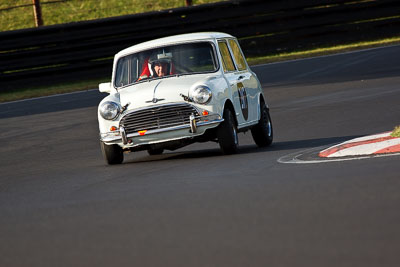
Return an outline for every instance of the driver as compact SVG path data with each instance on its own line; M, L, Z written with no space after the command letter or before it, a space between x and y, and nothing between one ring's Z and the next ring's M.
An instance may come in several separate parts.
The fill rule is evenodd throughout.
M163 77L164 76L173 74L173 68L171 60L172 58L172 53L165 53L163 50L163 53L159 54L155 54L153 55L145 61L145 66L143 71L139 78L139 80L141 80L147 78ZM146 63L147 60L147 65Z
M167 75L169 67L169 63L167 62L161 61L157 61L152 63L152 67L151 69L153 70L154 74L153 76L156 77L161 77Z
M171 65L172 53L165 53L165 51L162 52L164 53L152 55L149 59L149 65L150 73L152 77L160 77L171 74Z

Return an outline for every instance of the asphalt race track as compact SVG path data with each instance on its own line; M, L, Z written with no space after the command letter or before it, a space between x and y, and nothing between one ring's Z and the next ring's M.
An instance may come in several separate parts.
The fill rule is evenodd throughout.
M196 144L158 156L149 156L144 152L127 155L123 165L108 167L102 159L98 138L96 107L103 95L93 90L87 92L9 103L0 105L0 266L230 266L363 266L400 266L400 155L336 162L289 164L277 162L282 157L320 147L324 148L352 138L391 130L400 123L400 45L346 54L253 67L261 80L271 109L275 138L273 147L258 150L249 133L240 135L240 151L238 155L222 156L217 143Z

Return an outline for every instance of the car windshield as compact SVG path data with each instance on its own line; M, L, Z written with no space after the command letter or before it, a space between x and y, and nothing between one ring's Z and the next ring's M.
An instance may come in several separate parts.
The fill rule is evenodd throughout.
M138 82L151 79L166 77L173 75L181 75L214 72L218 70L218 64L215 55L213 43L208 42L190 43L161 47L154 49L143 51L123 57L118 60L115 79L114 78L115 87L120 88Z

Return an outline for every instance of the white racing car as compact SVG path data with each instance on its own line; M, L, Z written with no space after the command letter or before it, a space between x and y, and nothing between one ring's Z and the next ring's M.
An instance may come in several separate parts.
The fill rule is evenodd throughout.
M102 152L107 164L119 164L123 162L123 152L147 150L150 155L161 154L165 149L174 150L195 142L217 141L223 153L230 154L237 152L238 144L238 132L250 130L256 144L260 147L271 145L273 138L273 131L267 102L257 77L249 68L236 38L228 34L213 32L209 33L197 33L178 35L159 39L139 44L121 51L115 56L111 83L103 83L99 85L100 92L110 93L100 103L98 109L98 117Z

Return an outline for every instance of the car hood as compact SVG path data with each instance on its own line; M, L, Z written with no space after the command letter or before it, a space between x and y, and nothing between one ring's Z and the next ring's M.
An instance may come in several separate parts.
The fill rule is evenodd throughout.
M200 85L206 85L210 79L215 79L215 75L205 75L191 75L175 77L169 77L161 79L157 79L149 81L145 81L119 90L121 106L125 106L129 102L128 110L140 108L153 105L157 105L184 101L182 95L188 96L190 88Z

